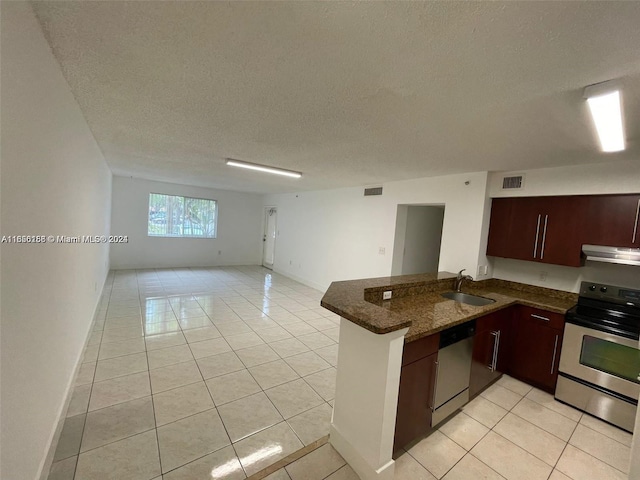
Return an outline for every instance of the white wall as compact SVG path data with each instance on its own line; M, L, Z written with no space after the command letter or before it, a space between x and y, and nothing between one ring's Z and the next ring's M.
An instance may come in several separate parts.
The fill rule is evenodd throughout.
M478 265L484 258L479 249L482 242L483 218L486 198L487 172L384 183L382 196L364 197L362 187L290 194L266 195L264 204L278 206L278 234L276 240L276 256L274 270L324 290L332 281L368 277L385 276L391 273L397 210L398 204L426 204L445 205L439 271L457 271L464 268L475 277ZM385 255L378 254L381 247L385 249Z
M114 235L127 235L130 239L128 244L113 244L111 251L111 267L115 269L134 268L213 266L224 265L253 265L261 263L263 204L261 195L219 190L151 181L127 177L113 176L111 230ZM217 226L218 233L216 239L151 237L147 236L149 194L153 192L217 200L219 216Z
M109 230L111 174L33 14L28 2L1 2L1 71L2 123L1 235L105 235ZM2 249L1 361L1 449L2 467L1 478L27 480L39 478L81 354L108 269L108 244L11 244L3 243Z
M421 206L408 206L407 225L405 238L402 274L431 273L438 271L444 213L444 208Z
M612 160L606 163L567 167L547 168L527 171L507 172L496 172L491 174L489 178L489 196L493 198L498 197L571 195L590 194L625 193L640 193L640 161L616 161ZM510 176L525 173L525 181L524 188L520 190L501 190L503 176Z
M589 166L551 168L519 172L496 172L489 176L489 196L494 197L517 196L538 196L623 193L640 193L640 162L611 162ZM609 265L590 261L580 268L575 268L508 259L496 258L493 261L493 277L567 291L578 292L581 281L599 281L631 287L640 288L640 270L636 267ZM525 173L525 189L518 191L501 190L502 178L517 173ZM542 272L546 273L546 280L541 279Z

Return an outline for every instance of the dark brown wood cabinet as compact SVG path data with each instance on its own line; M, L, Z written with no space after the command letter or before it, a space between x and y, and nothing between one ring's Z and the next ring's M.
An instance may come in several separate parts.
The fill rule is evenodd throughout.
M585 211L588 197L582 196L570 197L524 197L493 199L487 253L488 255L546 263L573 266L581 266L581 247L582 243L580 233L583 229Z
M564 317L555 313L524 306L515 306L511 321L509 343L510 347L507 372L512 376L551 393L555 392L558 370L558 366L563 335Z
M398 400L394 444L394 451L398 450L417 438L426 434L431 429L432 405L434 394L434 386L439 338L439 333L431 336L406 344L403 354Z
M487 255L538 262L578 267L582 265L581 245L586 244L636 248L640 248L640 194L621 195L567 196L498 198L493 199L487 250Z
M533 261L538 260L540 254L541 236L540 232L541 224L541 216L542 206L536 198L510 198L511 206L509 216L508 229L506 233L507 242L506 256L510 258Z
M578 267L582 265L582 240L581 235L584 228L584 214L587 203L587 196L572 196L570 197L545 197L541 204L541 225L540 232L542 236L540 240L540 250L538 262Z
M476 324L470 380L469 393L471 399L499 378L508 369L509 326L512 312L512 308L498 311L477 319Z
M494 198L492 202L487 249L487 255L511 258L509 235L511 216L511 211L513 203L513 198Z
M635 248L640 247L640 194L632 195L604 195L588 197L586 212L588 227L584 229L582 235L584 244L613 246Z

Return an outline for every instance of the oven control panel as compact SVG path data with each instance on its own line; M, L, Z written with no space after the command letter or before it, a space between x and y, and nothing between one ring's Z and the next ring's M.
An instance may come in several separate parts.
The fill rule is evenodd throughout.
M636 290L623 287L619 287L610 285L591 282L582 282L581 285L580 296L590 298L632 306L636 306L640 307L640 290Z

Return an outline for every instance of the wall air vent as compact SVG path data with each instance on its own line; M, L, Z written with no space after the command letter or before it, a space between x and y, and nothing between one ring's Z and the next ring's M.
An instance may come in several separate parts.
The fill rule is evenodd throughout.
M518 176L503 177L502 189L522 189L524 185L524 178L523 174Z
M364 191L364 196L369 196L382 195L383 187L379 186L381 187L375 187L365 188Z

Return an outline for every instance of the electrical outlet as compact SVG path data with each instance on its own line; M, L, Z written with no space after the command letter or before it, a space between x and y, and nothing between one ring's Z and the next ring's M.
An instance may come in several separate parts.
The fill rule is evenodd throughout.
M539 280L543 282L545 282L547 279L548 273L545 271L541 271L539 276Z
M488 271L488 266L486 265L479 265L477 274L478 276L487 275Z
M385 255L385 247L379 247L379 255Z
M392 297L392 291L384 291L383 294L383 300L390 300Z

